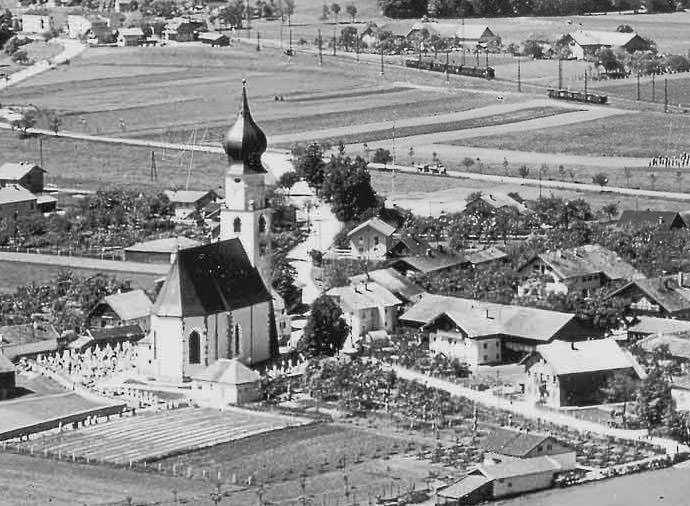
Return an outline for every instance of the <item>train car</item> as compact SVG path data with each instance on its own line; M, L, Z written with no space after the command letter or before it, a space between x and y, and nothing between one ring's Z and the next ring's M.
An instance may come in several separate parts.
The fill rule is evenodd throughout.
M473 77L478 77L486 79L491 79L495 78L495 69L491 67L474 67L459 65L445 65L444 63L420 60L418 59L405 59L405 67L425 70L429 70L439 72L447 72L451 74Z
M547 92L549 98L556 99L590 103L601 104L607 104L607 95L603 95L591 93L585 93L581 91L573 91L561 89L548 89Z

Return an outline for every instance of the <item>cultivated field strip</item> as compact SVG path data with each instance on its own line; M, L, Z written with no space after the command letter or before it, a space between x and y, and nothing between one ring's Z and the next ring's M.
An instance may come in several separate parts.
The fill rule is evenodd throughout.
M208 409L185 408L173 411L123 418L48 437L42 440L42 450L51 454L71 455L91 460L118 463L138 462L157 459L168 455L236 440L250 436L291 426L303 425L307 423L306 419L239 410L220 411Z

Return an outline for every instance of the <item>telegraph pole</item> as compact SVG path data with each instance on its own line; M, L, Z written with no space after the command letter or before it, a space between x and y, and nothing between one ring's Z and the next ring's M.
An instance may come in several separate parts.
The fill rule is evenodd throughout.
M381 43L380 48L380 66L381 64L380 71L380 75L383 76L384 74L384 61L383 46Z
M519 56L518 55L517 62L517 80L518 92L521 92L521 61Z
M485 51L485 65L488 70L489 64L489 56L488 47Z
M358 29L356 29L356 39L355 43L356 55L356 60L358 64L360 62L359 47L359 38Z
M256 51L261 51L260 40L260 32L257 31L257 42Z
M656 72L652 73L652 101L655 102L655 73Z
M559 90L563 88L562 83L562 60L559 55L558 62L558 88Z
M588 89L588 73L586 69L584 76L584 91L585 95L587 95Z
M333 55L335 58L336 54L336 48L337 42L335 32L334 30L333 41Z
M39 134L39 166L44 169L45 169L44 163L43 148L43 136Z
M157 181L158 177L156 164L155 157L155 153L152 149L151 154L151 162L150 179L153 181Z
M664 78L664 112L668 114L668 88L667 84L668 84L667 78Z
M640 93L640 73L638 69L637 76L637 96L636 100L639 101L640 101L641 98Z
M318 33L318 40L319 60L319 65L322 65L323 61L322 46L322 38L321 31L319 28Z
M449 81L449 55L450 51L448 49L446 52L446 64L445 68L446 80L447 84Z
M478 69L479 65L479 57L480 59L479 53L479 49L477 46L476 51L476 66Z

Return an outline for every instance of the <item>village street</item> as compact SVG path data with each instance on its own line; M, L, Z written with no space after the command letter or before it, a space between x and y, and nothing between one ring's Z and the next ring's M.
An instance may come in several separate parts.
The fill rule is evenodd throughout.
M591 432L633 441L642 440L646 442L664 447L667 453L671 455L680 452L688 452L690 448L675 441L656 437L647 438L645 430L626 430L609 427L593 422L578 419L559 412L539 409L529 403L522 401L504 399L493 395L490 390L481 391L472 389L441 379L430 376L398 366L391 367L399 377L421 383L479 403L483 405L497 408L512 412L535 420L539 419L556 424L570 427L585 432Z

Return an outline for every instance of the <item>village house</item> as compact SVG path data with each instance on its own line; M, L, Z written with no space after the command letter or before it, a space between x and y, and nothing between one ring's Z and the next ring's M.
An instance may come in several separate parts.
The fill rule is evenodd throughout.
M634 342L650 336L687 333L690 333L690 321L686 320L673 319L669 318L659 318L644 316L639 316L635 318L636 321L628 326L627 330L628 340Z
M116 13L124 13L136 11L138 8L138 0L115 0L114 9Z
M642 211L630 210L624 210L618 220L616 225L622 228L640 228L652 226L661 230L671 230L675 229L686 228L687 224L680 213L672 211L658 211L646 210Z
M476 267L480 265L484 265L495 262L501 262L506 263L509 259L508 254L495 246L491 246L482 250L472 251L466 251L465 256L466 262L473 267Z
M422 294L426 293L421 287L408 278L404 276L394 269L390 268L372 270L364 274L355 275L349 278L351 285L360 285L367 281L375 283L383 287L394 295L404 303L412 303L417 301Z
M536 255L521 266L518 271L525 281L518 289L518 296L523 296L531 294L535 288L549 293L553 292L566 293L573 291L587 295L593 290L600 288L613 281L641 279L646 277L625 261L617 254L599 245L586 245L570 249L553 251Z
M356 345L359 339L366 336L369 331L383 330L390 333L397 327L397 309L403 302L382 286L376 283L365 279L361 283L339 287L332 288L326 292L341 308L345 321L351 328L352 345Z
M564 470L555 458L547 456L508 461L493 465L479 465L458 482L438 491L438 505L455 506L474 504L549 488L553 486L555 476Z
M199 212L211 202L215 202L218 198L217 193L213 190L165 190L164 193L172 205L177 219L186 219L195 213Z
M400 322L419 329L428 336L429 351L465 362L472 367L518 361L526 354L535 350L538 345L558 340L580 340L593 336L593 331L582 324L571 314L519 306L505 305L438 295L424 294L421 299L400 317Z
M145 36L142 29L138 27L134 27L132 28L120 28L117 32L116 37L117 45L121 47L138 46L145 40Z
M642 279L635 279L607 296L630 300L630 309L634 314L654 317L669 318L690 319L690 280L683 272L673 275Z
M612 49L621 48L630 53L637 51L643 51L649 49L649 43L635 32L625 33L614 31L592 31L578 30L568 34L568 45L571 53L575 58L580 60L595 56L598 51L603 48L610 48Z
M98 16L75 14L69 14L67 17L67 33L70 38L77 39L87 38L90 40L94 40L98 43L107 43L113 41L113 33L110 27L110 19Z
M509 195L498 192L493 192L488 194L482 193L477 194L473 199L468 201L462 214L468 215L471 214L488 214L500 210L512 210L521 215L527 215L533 212L523 204Z
M29 13L21 14L22 28L22 32L30 34L42 34L55 29L53 17L47 14Z
M650 335L640 340L637 344L641 350L650 355L656 353L661 348L666 349L671 357L679 364L684 372L688 372L688 365L690 365L690 330L688 329L675 333L666 333Z
M674 402L675 410L681 412L690 412L690 378L686 375L681 377L673 378L671 385L671 396Z
M11 361L0 351L0 401L5 400L11 397L16 387L16 379L15 381L16 370Z
M201 246L201 242L181 236L173 237L141 242L136 243L124 249L124 260L132 262L145 263L172 264L175 260L178 251L184 249L192 247Z
M479 447L484 451L484 464L489 465L519 459L526 459L544 456L549 456L558 462L564 471L577 468L576 451L566 446L553 437L549 435L503 428L497 428L480 441Z
M23 357L31 358L39 354L52 352L57 350L67 342L61 337L52 325L45 322L36 321L32 323L14 325L0 326L0 353L4 354L7 358L14 362Z
M206 31L207 27L205 21L193 19L190 17L178 17L168 21L163 31L164 38L169 41L188 42L197 40L200 32Z
M480 44L489 44L499 39L490 28L485 25L457 24L433 22L417 22L412 25L406 36L407 39L413 41L423 38L427 38L434 37L451 43L456 41L462 44L462 46L473 48Z
M643 378L644 373L631 354L625 351L612 338L575 342L554 341L548 344L540 345L522 362L525 367L525 398L529 401L546 405L553 408L593 405L601 403L602 397L601 389L615 373L624 373L635 379Z
M373 217L362 223L349 232L347 236L350 242L351 255L356 258L371 260L383 260L388 252L392 242L392 238L396 228L377 217Z
M21 186L13 184L0 188L0 241L4 241L16 234L16 226L18 219L37 212L37 197Z
M456 255L447 253L438 249L429 248L424 254L407 256L391 259L388 265L408 277L412 277L418 274L425 274L442 271L456 267L467 265L467 261L465 257L461 255Z
M33 193L42 193L44 190L44 175L46 171L37 165L32 163L23 161L24 162L7 162L0 165L0 187L4 187L10 185L19 185Z
M205 44L209 45L212 47L224 47L230 45L230 39L225 35L221 33L217 32L202 32L198 34L198 40Z
M121 292L104 297L91 311L88 316L89 327L109 327L129 325L139 325L144 331L148 331L150 326L150 317L152 305L150 300L143 290L138 289L126 292Z
M221 408L229 404L239 405L259 400L262 396L259 373L250 369L236 359L227 359L221 358L196 375L192 376L192 397L201 404Z

